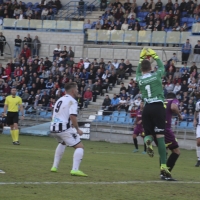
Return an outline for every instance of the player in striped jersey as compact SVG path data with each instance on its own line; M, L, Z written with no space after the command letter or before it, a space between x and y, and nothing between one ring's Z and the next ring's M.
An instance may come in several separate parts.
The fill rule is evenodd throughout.
M58 99L54 107L53 115L50 130L52 134L57 139L59 143L57 147L55 152L54 161L53 165L51 169L51 172L57 172L57 169L60 161L65 150L66 146L74 147L75 149L73 157L73 165L70 174L76 176L87 176L86 174L79 170L79 168L84 152L84 147L80 139L79 135L82 135L83 133L79 128L77 121L77 115L78 105L76 100L75 99L78 95L78 91L77 84L73 82L71 83L67 83L65 86L66 95Z

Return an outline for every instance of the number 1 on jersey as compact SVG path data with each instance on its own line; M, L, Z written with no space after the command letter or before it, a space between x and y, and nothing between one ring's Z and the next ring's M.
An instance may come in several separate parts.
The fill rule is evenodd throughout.
M146 85L145 88L146 91L147 89L147 94L149 98L153 95L151 95L151 90L150 85Z

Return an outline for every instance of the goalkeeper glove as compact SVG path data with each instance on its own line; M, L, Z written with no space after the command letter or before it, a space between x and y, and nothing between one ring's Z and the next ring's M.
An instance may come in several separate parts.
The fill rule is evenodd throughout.
M149 48L147 50L147 55L152 57L154 60L159 59L159 57L155 51Z
M140 62L139 60L140 64L146 57L147 52L146 47L145 49L144 47L140 53Z

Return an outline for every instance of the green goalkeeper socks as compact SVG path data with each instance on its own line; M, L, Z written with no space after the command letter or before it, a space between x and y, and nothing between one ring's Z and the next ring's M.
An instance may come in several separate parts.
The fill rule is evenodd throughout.
M160 137L162 138L157 138L158 146L158 151L160 156L160 160L161 164L166 164L166 149L164 137Z
M153 139L152 136L149 135L144 138L144 139L145 144L147 140L150 140L152 143Z

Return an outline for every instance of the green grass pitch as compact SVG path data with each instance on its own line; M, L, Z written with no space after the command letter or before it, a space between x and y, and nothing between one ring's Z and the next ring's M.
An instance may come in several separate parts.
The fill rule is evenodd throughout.
M158 158L157 149L155 149L155 156L152 158L142 154L143 146L140 146L140 153L132 153L133 145L127 144L112 144L104 142L99 142L83 141L85 148L85 155L80 169L89 175L89 177L72 177L69 173L71 169L73 153L73 148L67 148L61 161L59 169L57 173L51 173L50 170L53 160L54 152L57 145L55 139L47 137L20 136L21 146L16 146L12 145L10 136L0 135L0 168L6 172L5 174L0 174L0 200L61 200L65 199L70 200L150 200L156 200L160 199L165 200L198 200L200 193L199 189L200 185L200 168L195 168L196 158L196 151L181 150L181 155L173 171L173 176L179 180L179 182L161 182L159 178ZM17 184L7 184L9 183L19 183Z

